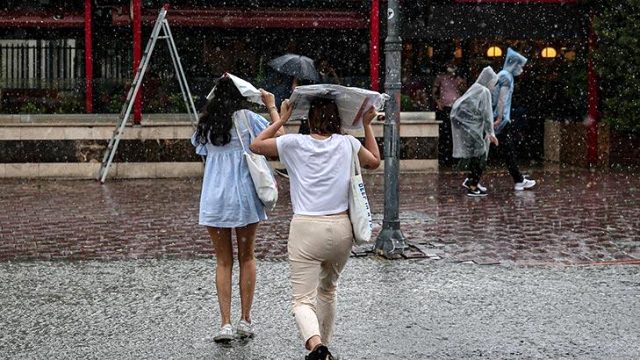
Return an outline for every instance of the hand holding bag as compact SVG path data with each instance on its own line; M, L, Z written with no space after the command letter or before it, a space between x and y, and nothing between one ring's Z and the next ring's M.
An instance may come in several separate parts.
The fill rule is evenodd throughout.
M244 110L234 113L234 125L237 134L242 146L244 158L246 159L250 174L258 196L261 201L268 210L273 210L276 204L278 197L278 191L275 178L265 156L252 153L243 143L241 134L238 127L238 122L236 117L242 118L246 128L249 130L251 141L256 137L250 125Z
M362 176L360 164L358 156L358 147L352 143L353 160L351 166L351 174L349 194L349 216L352 224L354 236L354 242L358 245L371 243L372 227L372 217L370 207L368 201Z

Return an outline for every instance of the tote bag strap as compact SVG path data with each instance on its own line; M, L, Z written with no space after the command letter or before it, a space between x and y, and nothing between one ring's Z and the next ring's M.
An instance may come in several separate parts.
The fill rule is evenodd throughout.
M248 125L247 127L248 121L246 115L243 110L239 110L234 113L233 116L234 127L237 135L242 147L244 152L248 152L247 151L243 142L241 134L239 130L238 123L238 117L243 117L244 119L245 126L249 129L251 135L251 139L253 139L254 138L253 133L250 127Z
M352 150L352 157L353 157L351 165L351 176L361 175L361 166L360 164L358 155L359 149L353 142L349 137L349 143L351 144ZM347 136L351 137L353 136L349 135Z
M245 126L248 130L249 131L251 140L255 139L255 135L251 126L250 125L248 118L245 111L243 110L241 110L241 116L244 122Z

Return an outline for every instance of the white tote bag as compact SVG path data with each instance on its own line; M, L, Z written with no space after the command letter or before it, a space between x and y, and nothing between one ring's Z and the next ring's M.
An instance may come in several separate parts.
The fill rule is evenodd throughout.
M237 117L241 118L249 131L252 140L256 137L243 110L234 113L234 125L237 134L242 146L244 154L244 158L246 159L250 174L259 198L264 205L269 210L273 210L276 204L278 197L277 183L265 156L252 153L243 143L241 134L238 125Z
M352 144L353 160L351 166L351 174L349 194L349 216L352 224L354 236L354 242L358 245L371 243L372 239L372 216L361 172L361 168L358 156L358 150L357 145Z

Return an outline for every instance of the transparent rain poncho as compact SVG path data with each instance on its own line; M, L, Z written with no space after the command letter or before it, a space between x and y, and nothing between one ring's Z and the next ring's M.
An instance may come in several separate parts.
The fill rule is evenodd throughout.
M504 65L502 69L509 72L515 76L517 76L521 73L522 69L528 60L527 58L522 55L511 48L508 47Z
M487 134L494 135L493 124L493 113L491 97L491 89L495 86L498 77L491 67L486 67L482 71L475 83L453 104L450 116L452 128L453 156L455 158L467 159L476 157L486 159L488 155L489 142L486 138Z
M313 85L298 86L294 90L290 100L293 105L292 119L305 118L308 116L309 106L309 100L314 97L324 97L334 99L337 105L342 122L342 128L346 130L353 130L363 128L363 116L372 105L377 111L382 110L388 95L365 89L353 87L348 87L332 84L317 84Z
M494 117L501 117L502 121L498 126L495 133L500 133L505 126L511 121L510 115L511 111L512 96L514 91L514 77L522 74L523 68L527 61L527 58L510 48L508 48L503 69L498 74L498 79L496 87L492 91L492 98L494 110Z

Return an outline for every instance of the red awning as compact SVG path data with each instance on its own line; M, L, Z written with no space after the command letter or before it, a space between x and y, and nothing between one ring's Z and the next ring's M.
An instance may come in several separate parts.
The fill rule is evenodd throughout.
M320 28L343 29L367 29L369 20L367 14L360 13L355 11L298 10L238 10L216 9L170 9L167 18L172 26L209 27L234 28ZM120 26L130 26L130 16L126 7L119 12L113 11L113 24ZM143 25L153 25L157 17L157 11L144 10L143 15Z
M577 4L578 0L455 0L456 3L476 3L474 4L483 3L499 3L520 4L534 4L538 3L547 4Z
M57 28L83 28L84 24L84 14L81 12L65 12L59 16L52 12L16 12L0 11L0 27L21 27L19 28L30 27Z

